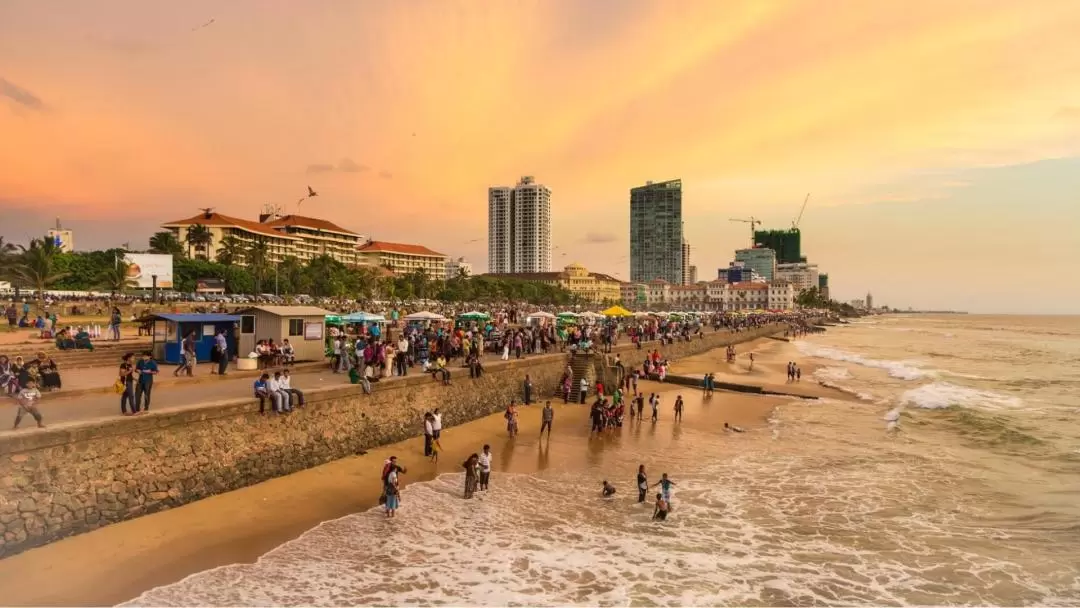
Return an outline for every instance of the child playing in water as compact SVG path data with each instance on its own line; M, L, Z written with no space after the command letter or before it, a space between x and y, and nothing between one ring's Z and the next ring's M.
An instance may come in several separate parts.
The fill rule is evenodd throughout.
M658 493L656 497L655 507L653 516L653 520L662 521L666 520L669 509L669 503L664 499L663 495Z
M668 474L664 472L660 481L652 485L661 487L662 498L665 503L670 503L671 489L675 484L668 478Z
M441 450L441 445L438 439L433 439L431 445L431 457L430 461L437 464L438 460L439 453Z
M606 480L604 480L602 486L602 496L606 498L613 496L616 492L616 488Z

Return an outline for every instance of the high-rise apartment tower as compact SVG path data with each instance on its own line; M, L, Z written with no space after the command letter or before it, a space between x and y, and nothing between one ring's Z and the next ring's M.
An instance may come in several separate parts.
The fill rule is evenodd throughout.
M489 229L488 244L489 250L488 273L526 273L549 272L551 264L551 227L550 190L545 186L535 183L533 176L525 176L513 187L489 187Z
M643 186L632 188L630 195L630 273L632 282L646 282L659 278L674 284L683 284L684 278L682 204L682 194L681 179L658 183L648 182Z

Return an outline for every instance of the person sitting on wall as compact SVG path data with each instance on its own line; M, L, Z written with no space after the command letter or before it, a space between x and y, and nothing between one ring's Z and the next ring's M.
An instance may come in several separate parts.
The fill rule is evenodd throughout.
M300 390L292 387L290 370L286 368L283 371L279 381L279 385L281 390L289 395L298 407L302 407L305 402L304 393Z
M440 354L433 365L430 369L433 380L435 380L437 374L441 375L441 380L444 385L449 385L451 373L447 366L447 360Z

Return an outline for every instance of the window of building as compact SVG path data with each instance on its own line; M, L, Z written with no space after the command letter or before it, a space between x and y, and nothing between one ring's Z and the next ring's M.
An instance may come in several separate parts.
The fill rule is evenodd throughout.
M288 334L290 337L303 335L304 325L303 319L289 319L289 332Z

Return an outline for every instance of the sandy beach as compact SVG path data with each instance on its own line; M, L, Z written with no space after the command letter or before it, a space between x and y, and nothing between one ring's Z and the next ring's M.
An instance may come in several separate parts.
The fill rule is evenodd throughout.
M421 437L170 510L103 528L0 561L0 596L9 605L110 605L130 599L148 589L176 581L192 573L232 563L251 562L264 553L324 521L365 510L377 504L381 464L394 454L409 468L403 480L406 484L432 480L439 474L460 471L460 463L485 443L491 443L496 454L511 454L514 442L534 440L539 427L539 407L523 409L518 439L507 439L503 417L498 414L444 431L442 443L444 451L437 466L423 458ZM723 393L702 405L699 391L645 382L638 389L665 393L663 417L669 417L675 393L685 394L687 423L720 429L724 421L747 428L760 427L780 399ZM588 444L587 406L556 404L556 435ZM532 473L548 467L574 468L574 459L564 460L556 453L545 459L518 459L499 461L496 472ZM708 356L699 359L696 365L708 365Z

